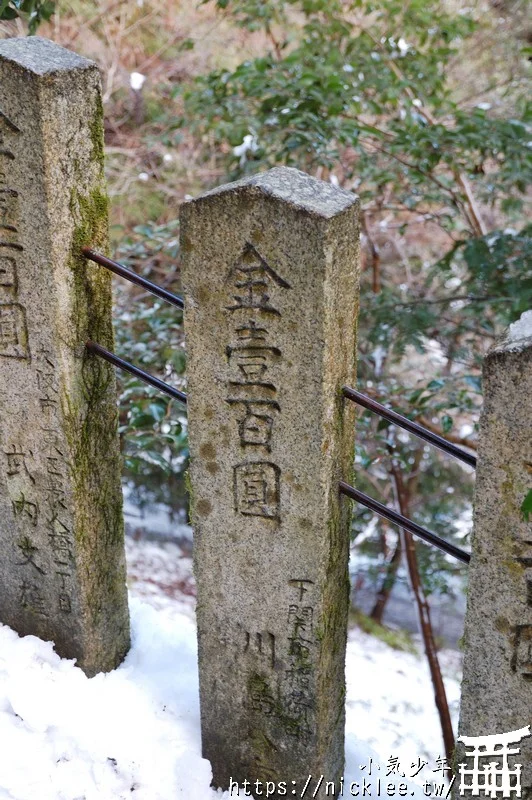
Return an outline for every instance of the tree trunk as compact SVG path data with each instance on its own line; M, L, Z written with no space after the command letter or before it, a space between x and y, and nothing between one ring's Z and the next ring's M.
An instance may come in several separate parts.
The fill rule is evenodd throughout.
M401 562L402 552L402 541L401 536L399 536L392 556L386 567L386 573L383 579L376 597L375 603L369 615L375 622L382 624L383 614L395 583L398 569Z
M374 294L379 294L381 290L381 280L380 267L381 261L378 247L371 236L365 213L363 211L360 216L361 224L362 229L366 237L368 249L371 255L372 281L372 290Z
M455 744L454 736L445 689L440 669L430 616L430 607L422 586L415 548L415 544L412 534L400 528L403 545L411 585L417 606L420 626L434 690L436 705L440 719L447 762L451 765L453 756ZM409 517L409 492L405 486L401 473L396 465L392 463L392 476L394 481L399 509L403 516Z

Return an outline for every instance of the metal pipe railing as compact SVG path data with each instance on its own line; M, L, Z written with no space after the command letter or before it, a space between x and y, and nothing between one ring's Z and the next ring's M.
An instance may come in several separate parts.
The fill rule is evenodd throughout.
M88 351L104 359L118 368L130 373L141 380L173 398L178 400L184 404L187 404L187 395L183 392L171 386L158 378L151 375L140 368L124 360L102 346L89 340L85 343Z
M470 562L470 554L458 547L448 542L432 532L392 509L391 509L351 486L343 481L339 481L339 488L340 492L368 508L378 515L391 522L398 525L428 543L437 547L446 553L467 564Z
M475 456L469 453L462 448L448 441L444 438L421 425L386 407L356 390L351 387L343 386L343 392L344 396L358 404L430 443L434 446L475 468L478 461Z
M95 251L88 247L84 247L81 252L87 259L92 261L133 283L140 286L149 292L183 310L184 302L182 298L139 275L123 265Z

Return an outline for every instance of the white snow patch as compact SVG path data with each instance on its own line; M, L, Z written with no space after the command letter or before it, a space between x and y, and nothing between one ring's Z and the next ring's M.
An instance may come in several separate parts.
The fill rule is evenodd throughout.
M411 46L405 41L403 37L402 37L398 40L397 45L398 47L402 56L406 55L406 54L411 48Z
M172 542L164 546L128 539L132 649L122 665L112 672L88 679L72 660L59 659L51 644L32 636L20 637L5 625L0 625L0 800L174 800L224 800L230 796L210 788L211 774L210 764L201 757L196 635L191 596L174 597L174 584L190 574L190 559L179 554L179 547ZM384 782L389 758L398 757L411 796L424 798L420 787L425 780L444 779L433 773L435 761L442 753L441 735L427 666L422 658L395 650L357 629L351 630L347 647L346 750L345 784L368 777L369 758L379 765ZM458 692L456 653L442 654L444 673L454 673L445 682L453 714L456 719ZM410 770L420 757L430 762L418 776L410 778ZM145 603L132 594L145 596Z
M382 367L384 363L384 360L387 354L387 350L381 345L379 345L373 350L372 356L375 366L375 373L378 377L382 371Z
M132 72L130 75L130 85L133 91L140 91L142 88L146 80L146 76L140 73L136 72Z
M450 289L456 289L461 286L462 281L460 277L456 276L452 276L452 277L448 279L445 283L445 288Z
M179 515L173 514L168 506L161 503L153 503L139 511L134 498L132 485L125 484L123 488L124 498L124 514L127 528L133 531L138 531L139 537L144 533L159 534L168 538L172 537L176 539L187 539L192 542L192 528L175 518Z
M532 337L532 310L528 310L521 315L520 319L510 325L508 329L508 340L513 341L524 338Z
M181 615L162 614L137 600L131 599L133 648L120 668L108 674L100 674L89 680L72 661L59 659L52 645L32 636L21 638L6 626L0 626L0 747L3 767L0 772L0 797L21 800L33 797L43 800L116 800L134 797L138 800L168 800L179 796L210 800L216 795L209 787L211 775L210 766L200 755L195 629L192 622Z
M236 156L240 156L240 165L243 166L247 159L248 152L253 153L258 150L258 146L257 137L253 134L248 134L244 136L243 142L240 145L233 147L233 154ZM281 113L289 113L289 109L283 109Z

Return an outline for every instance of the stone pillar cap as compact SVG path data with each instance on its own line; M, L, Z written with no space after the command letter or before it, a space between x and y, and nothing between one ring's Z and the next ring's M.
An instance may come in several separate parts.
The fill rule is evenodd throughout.
M0 60L7 60L19 65L24 69L39 77L46 76L60 72L69 72L73 70L81 70L98 68L95 62L80 56L73 52L55 43L43 38L34 36L9 38L0 42Z
M211 190L184 204L195 203L226 195L248 187L255 188L264 194L287 202L294 207L306 212L325 219L332 218L359 202L358 196L351 192L340 188L328 182L317 179L297 169L289 167L277 167L269 170Z

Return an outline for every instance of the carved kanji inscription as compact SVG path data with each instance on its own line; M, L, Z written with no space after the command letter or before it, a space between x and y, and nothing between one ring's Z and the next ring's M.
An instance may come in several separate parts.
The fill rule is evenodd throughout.
M0 356L19 359L25 359L29 357L29 353L27 332L25 310L20 304L4 304L0 306Z
M277 465L267 462L250 462L237 465L234 469L234 494L235 510L241 514L275 519L279 517L280 506L279 491L279 475L280 471Z

